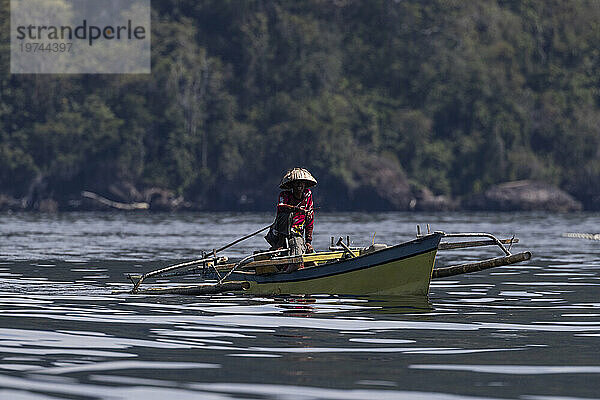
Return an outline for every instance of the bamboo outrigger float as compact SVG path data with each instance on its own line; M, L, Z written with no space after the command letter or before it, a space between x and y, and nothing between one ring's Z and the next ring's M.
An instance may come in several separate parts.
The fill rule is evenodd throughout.
M528 251L515 254L510 253L511 245L518 242L516 238L500 240L488 233L459 233L429 232L422 236L418 226L416 239L390 246L374 243L368 247L351 247L348 236L346 242L341 237L335 244L333 238L329 250L296 256L289 256L286 249L257 252L234 263L228 261L226 257L218 257L217 253L244 239L266 230L268 226L204 256L200 259L171 266L141 275L127 274L133 285L132 294L179 294L198 295L231 292L242 292L258 295L305 294L390 295L428 295L431 280L529 260L532 254ZM459 248L468 248L490 245L498 246L502 251L504 256L467 264L433 269L437 252ZM190 274L198 277L203 283L195 285L139 288L146 279L154 277L170 277ZM461 238L480 239L460 242L441 241L445 239Z
M561 236L569 238L583 239L600 241L600 233L587 233L567 232L569 233L565 233Z

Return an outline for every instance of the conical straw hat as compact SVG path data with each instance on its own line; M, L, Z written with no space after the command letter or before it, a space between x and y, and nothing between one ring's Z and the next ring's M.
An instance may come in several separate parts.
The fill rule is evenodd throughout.
M317 182L316 179L311 175L309 171L303 168L294 168L286 172L279 186L282 189L292 189L292 182L299 180L302 180L306 182L306 187L316 186Z

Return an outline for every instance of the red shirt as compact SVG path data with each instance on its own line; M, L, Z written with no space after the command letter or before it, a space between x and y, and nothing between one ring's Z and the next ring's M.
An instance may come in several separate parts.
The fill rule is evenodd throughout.
M291 205L300 207L308 211L306 214L299 211L293 211L291 231L301 236L304 230L306 242L311 243L314 223L314 215L312 194L311 190L307 188L304 191L301 199L299 200L294 196L292 190L280 192L277 208L277 212L288 211L290 210L286 207L282 207L282 205Z

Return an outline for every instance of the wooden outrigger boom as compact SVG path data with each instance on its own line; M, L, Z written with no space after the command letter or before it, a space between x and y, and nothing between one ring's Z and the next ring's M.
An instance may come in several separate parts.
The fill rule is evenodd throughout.
M500 266L508 265L528 260L531 258L531 252L528 251L506 256L481 261L473 263L469 263L448 267L436 268L433 270L432 279L442 278L462 274L482 271L483 270Z
M143 289L139 289L134 293L139 294L169 294L192 295L203 295L218 294L228 292L242 291L249 288L249 283L244 281L240 282L229 282L221 284L204 284L184 286L166 287Z
M477 272L491 268L508 265L528 260L531 258L531 252L528 251L515 254L510 253L510 249L514 243L518 243L519 240L513 236L513 238L500 240L493 235L488 233L453 233L444 235L448 238L471 238L482 237L489 238L489 240L482 240L463 242L441 242L439 246L439 250L446 250L484 246L497 245L506 256L493 258L476 262L447 267L435 268L432 274L432 279L436 279L468 273ZM504 247L505 243L509 245L509 248Z

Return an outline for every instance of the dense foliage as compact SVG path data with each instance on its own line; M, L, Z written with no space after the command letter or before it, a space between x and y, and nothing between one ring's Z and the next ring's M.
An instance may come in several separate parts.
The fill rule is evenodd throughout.
M372 172L382 168L393 171L392 179L406 179L410 189L429 188L435 194L456 197L479 192L501 181L532 179L554 184L570 192L588 208L600 208L600 165L600 2L593 0L385 1L332 0L282 1L247 0L152 1L152 75L9 75L9 0L1 0L0 19L0 192L15 198L53 198L64 204L87 189L107 195L112 184L125 182L138 188L163 187L205 208L270 208L280 176L288 167L307 166L319 180L317 201L330 208L387 207L398 193L368 187L390 184ZM388 202L376 203L383 196Z

